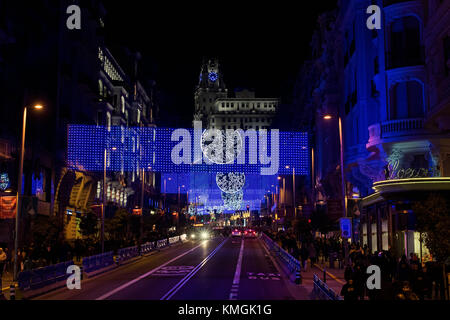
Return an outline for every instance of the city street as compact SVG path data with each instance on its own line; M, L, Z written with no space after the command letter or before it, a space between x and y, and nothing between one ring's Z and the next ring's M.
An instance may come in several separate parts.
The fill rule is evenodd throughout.
M203 241L191 241L171 247L94 278L81 281L82 289L70 291L65 288L35 298L39 300L213 300L290 300L295 299L289 288L289 279L274 264L268 256L261 240L257 239L226 238L221 237Z
M450 301L450 89L450 0L313 0L304 11L285 3L266 5L250 2L215 6L194 2L179 4L155 1L56 0L0 1L0 87L6 94L0 95L0 300L73 301L100 301L182 306L179 316L204 316L189 305L234 305L233 314L271 316L272 312L253 311L265 303L280 318L276 305L292 305L296 317L306 315L301 305L312 304L314 315L329 311L316 306L316 301Z

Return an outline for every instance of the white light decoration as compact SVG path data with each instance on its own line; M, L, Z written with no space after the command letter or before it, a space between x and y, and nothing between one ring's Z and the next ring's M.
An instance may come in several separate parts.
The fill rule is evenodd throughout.
M239 131L229 130L208 129L203 132L201 140L201 148L204 155L210 162L217 164L231 164L238 157L242 150L243 144L242 138Z
M222 173L221 174L220 172L216 174L216 183L220 190L226 193L230 193L232 194L238 192L242 190L245 184L245 174L236 172Z
M243 199L243 193L242 191L231 194L223 192L221 195L224 202L224 206L229 209L232 210L240 210L242 205Z

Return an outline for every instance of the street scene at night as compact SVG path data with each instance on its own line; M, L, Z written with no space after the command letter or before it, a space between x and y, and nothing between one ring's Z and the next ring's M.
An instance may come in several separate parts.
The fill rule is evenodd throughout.
M312 302L317 311L321 303L378 302L448 303L450 275L450 0L326 0L312 2L300 10L287 3L265 5L261 3L172 4L154 1L70 0L0 1L0 217L0 304L75 301L109 301L113 307L120 301L144 301L157 308L172 300L168 318L197 319L252 315L262 318L279 318L281 305L297 308L295 303Z

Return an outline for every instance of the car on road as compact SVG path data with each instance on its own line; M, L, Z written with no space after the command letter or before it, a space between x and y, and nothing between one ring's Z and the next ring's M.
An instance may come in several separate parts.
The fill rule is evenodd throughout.
M232 234L231 232L232 237L242 237L242 234L241 230L237 229L233 229Z
M210 230L206 228L201 228L203 229L194 229L190 232L190 236L191 240L205 240L210 239L214 237L214 233Z
M244 232L244 238L256 238L257 236L257 232L255 230L251 229L246 229Z

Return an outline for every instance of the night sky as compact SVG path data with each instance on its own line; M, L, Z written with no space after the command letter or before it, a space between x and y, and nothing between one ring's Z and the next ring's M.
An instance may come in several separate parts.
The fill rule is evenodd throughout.
M258 97L281 97L287 102L292 91L293 82L303 61L308 58L311 51L309 45L319 12L335 8L336 0L324 0L308 1L308 6L302 7L291 1L281 1L264 4L257 2L252 6L250 1L198 2L185 2L181 5L175 2L159 1L129 0L125 1L105 1L105 6L108 12L106 20L107 44L121 63L125 59L120 59L126 48L141 51L143 58L140 68L141 79L154 79L162 93L160 116L160 126L191 127L193 109L193 92L198 80L202 57L219 56L225 81L229 90L238 87L255 88Z

